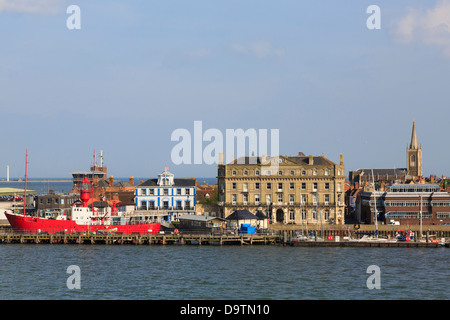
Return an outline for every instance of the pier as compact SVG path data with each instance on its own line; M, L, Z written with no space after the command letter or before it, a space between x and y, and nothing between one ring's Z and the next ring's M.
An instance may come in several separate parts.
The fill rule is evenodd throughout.
M396 242L354 241L341 240L343 241L328 240L320 241L297 241L285 235L270 235L248 234L233 235L195 234L166 234L126 235L110 234L106 235L90 234L35 234L13 233L0 233L0 244L76 244L80 245L84 244L123 245L194 245L198 246L207 245L214 245L218 246L229 245L238 245L242 246L251 245L274 245L298 247L398 247L421 248L428 248L449 247L448 241L444 245L434 242L414 242L416 241L404 242L400 241Z
M194 234L190 235L164 234L150 235L152 234L140 235L106 235L56 234L32 234L6 233L0 235L0 244L9 244L13 243L30 244L96 244L119 245L127 244L142 245L230 245L253 245L260 244L264 245L275 244L279 241L279 236L275 235L228 235Z

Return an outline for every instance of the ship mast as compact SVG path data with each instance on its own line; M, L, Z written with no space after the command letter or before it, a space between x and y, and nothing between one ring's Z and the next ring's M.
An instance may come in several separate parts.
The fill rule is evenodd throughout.
M27 163L28 165L27 158L27 150L26 148L26 153L25 170L25 176L24 193L24 206L23 204L24 210L24 215L26 215L26 199L27 183Z

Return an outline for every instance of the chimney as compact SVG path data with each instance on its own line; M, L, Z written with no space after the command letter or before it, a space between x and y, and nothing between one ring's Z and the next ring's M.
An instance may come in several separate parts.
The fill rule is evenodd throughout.
M303 152L298 152L298 156L303 156L301 157L305 156Z
M313 155L309 155L309 165L313 165L314 161L313 159Z
M110 175L109 180L109 186L112 187L113 185L113 180L114 182L113 178L113 177L114 176Z
M340 157L340 165L344 165L343 155L341 152Z
M219 154L219 165L224 165L224 154L225 153L221 152Z
M134 183L134 177L132 176L130 176L129 181L130 185L132 185L133 187Z

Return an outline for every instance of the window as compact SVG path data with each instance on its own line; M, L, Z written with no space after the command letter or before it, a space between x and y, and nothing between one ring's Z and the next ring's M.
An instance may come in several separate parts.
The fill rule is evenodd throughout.
M163 193L164 195L168 195L168 189L163 189Z
M267 189L271 189L271 183L267 183L266 187Z
M278 190L281 191L283 190L283 183L278 183Z
M243 196L243 200L244 204L247 204L248 202L248 194L244 194Z
M289 196L289 200L291 205L294 204L294 194L290 194Z
M306 194L302 194L301 197L302 204L306 204L307 200L307 195Z
M266 196L266 203L269 204L271 203L271 196L272 195L268 194Z
M247 176L248 175L248 171L246 170L244 170L244 175Z
M149 195L154 195L154 189L149 189Z
M283 172L282 171L278 171L278 175L281 176L283 175Z
M260 189L260 183L258 182L256 183L255 184L255 189L258 190Z
M325 220L329 220L330 218L330 211L329 210L325 210L324 213L324 218Z
M290 220L295 220L295 211L291 209L290 211L289 209L289 216Z
M181 195L181 189L177 189L177 195Z
M234 181L232 184L232 189L235 190L237 189L237 185Z
M294 183L290 183L290 190L294 190Z
M325 184L325 190L329 190L330 189L330 185L327 181Z
M147 204L149 204L149 209L153 210L154 208L155 210L155 202L153 201L151 201Z
M236 171L234 169L232 172L233 177L234 176L236 176Z
M167 201L163 201L163 209L168 209L169 207L169 202Z
M232 194L232 203L235 204L236 204L237 195L236 194Z
M188 188L186 188L186 195L190 195L190 189Z
M248 183L244 183L243 186L243 190L244 192L248 192Z
M329 169L325 169L324 173L326 177L327 176L330 174L330 170Z
M317 191L318 184L319 183L315 182L313 184L313 191Z
M313 216L312 214L313 219L317 220L318 214L317 216L317 211L315 210L313 210Z
M294 170L291 170L290 173L291 176L295 175L294 174Z
M182 201L177 201L176 204L176 208L177 210L181 210L182 208Z
M318 201L318 195L317 194L313 194L313 205L317 205Z
M255 175L259 176L260 175L260 171L258 170L256 170L255 173Z
M146 189L141 189L141 193L142 195L146 195L147 193L146 194Z
M305 176L306 174L306 170L303 169L301 172L302 176Z
M317 173L317 169L314 169L313 171L313 175L316 176L318 172Z
M324 199L325 205L329 205L330 195L329 194L325 194L324 197Z
M260 200L260 195L259 194L255 194L255 203L258 204L259 204Z
M279 203L283 202L283 194L278 194L278 201Z
M304 181L301 185L301 189L304 190L306 190L306 184Z
M301 210L302 220L306 220L307 218L307 214L306 209L303 209Z
M337 186L337 191L340 192L341 192L341 183L338 183Z

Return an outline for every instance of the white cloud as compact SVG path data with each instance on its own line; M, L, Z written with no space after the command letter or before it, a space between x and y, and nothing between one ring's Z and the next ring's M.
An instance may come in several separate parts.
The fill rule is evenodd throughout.
M54 0L0 0L0 13L5 12L13 12L35 14L54 14L58 13L62 11L62 1Z
M450 0L439 0L434 8L425 10L411 9L410 7L408 14L397 23L395 27L395 33L399 41L406 43L411 43L415 42L433 46L437 46L442 48L444 56L450 58Z
M232 44L232 48L235 52L260 58L275 57L279 57L284 56L285 53L284 50L273 47L268 41L256 41L251 43L245 44Z

